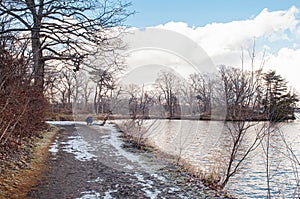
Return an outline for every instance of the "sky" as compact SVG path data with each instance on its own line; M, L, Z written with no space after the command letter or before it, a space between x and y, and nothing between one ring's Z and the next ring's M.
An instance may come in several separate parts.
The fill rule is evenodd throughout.
M132 4L131 9L135 10L136 14L128 19L127 24L134 27L143 28L166 23L170 21L178 21L187 23L190 26L201 26L215 22L229 22L235 20L243 20L252 18L259 14L264 8L268 8L269 11L282 10L286 10L293 6L300 7L300 0L131 0Z
M131 0L132 4L131 9L136 11L135 15L129 17L126 23L129 27L133 28L146 29L150 27L173 31L181 34L191 39L204 49L207 54L211 57L215 65L223 65L239 66L241 63L241 53L243 49L246 55L253 45L255 39L256 57L256 65L259 66L263 63L265 70L274 69L289 81L290 85L300 91L300 83L298 75L300 64L300 0L211 0L207 1L201 0Z

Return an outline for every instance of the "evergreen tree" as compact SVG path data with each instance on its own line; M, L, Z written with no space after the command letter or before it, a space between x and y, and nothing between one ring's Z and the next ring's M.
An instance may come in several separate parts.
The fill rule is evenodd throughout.
M289 119L294 119L294 111L295 103L299 101L296 95L291 93L287 88L287 84L286 80L279 75L277 75L275 71L269 71L268 73L264 74L265 86L266 86L265 97L263 101L264 107L264 111L270 121L281 121Z

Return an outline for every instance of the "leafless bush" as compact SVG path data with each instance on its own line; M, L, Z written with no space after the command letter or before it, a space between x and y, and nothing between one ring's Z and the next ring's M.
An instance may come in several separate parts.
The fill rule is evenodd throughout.
M37 135L39 131L45 127L44 120L45 107L48 107L43 96L37 94L37 91L33 88L28 68L24 59L16 57L4 49L0 55L0 72L1 76L0 83L0 146L14 146L19 144L24 137L29 137Z

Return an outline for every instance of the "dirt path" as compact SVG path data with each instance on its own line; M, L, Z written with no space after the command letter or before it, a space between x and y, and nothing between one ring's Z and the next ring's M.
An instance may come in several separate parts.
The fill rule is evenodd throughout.
M139 153L133 153L125 150L121 147L122 143L118 136L119 134L113 125L109 125L104 127L96 126L87 126L84 124L77 123L71 124L57 125L62 129L56 138L50 150L51 155L47 162L47 166L48 170L44 172L41 179L28 195L31 198L59 199L68 198L79 198L83 199L110 198L207 198L208 195L218 195L218 193L211 191L204 187L201 183L185 173L169 172L174 169L171 165L153 158L149 154Z

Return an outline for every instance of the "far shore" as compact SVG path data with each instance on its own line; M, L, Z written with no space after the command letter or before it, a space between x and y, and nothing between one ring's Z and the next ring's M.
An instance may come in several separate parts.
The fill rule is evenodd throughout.
M206 115L206 114L194 116L188 115L183 115L171 117L164 117L152 115L146 116L136 116L134 117L130 115L111 114L108 117L109 120L120 120L137 119L142 120L140 119L147 120L188 120L209 121L224 121L231 122L250 121L257 122L270 121L266 116L262 115L258 115L257 117L245 118L225 118L225 116L221 114L219 115ZM55 114L54 116L50 115L47 119L49 121L72 121L70 120L84 121L89 116L93 116L95 120L104 120L104 118L106 114L99 114L99 115L91 113L90 114L86 113L84 114ZM290 116L283 121L292 121L298 119L294 116Z

